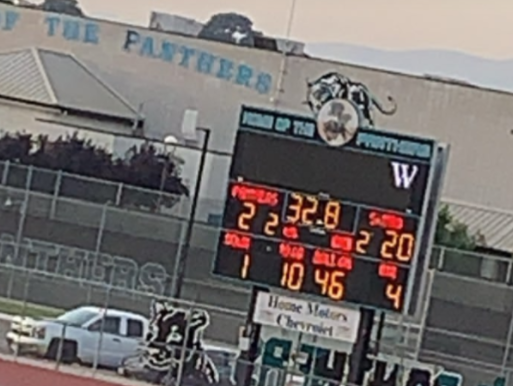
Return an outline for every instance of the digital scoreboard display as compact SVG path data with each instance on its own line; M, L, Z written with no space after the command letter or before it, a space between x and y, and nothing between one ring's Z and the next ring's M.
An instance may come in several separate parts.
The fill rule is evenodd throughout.
M246 107L242 108L229 177L224 214L213 270L214 274L262 286L273 287L388 310L402 312L408 299L410 271L414 268L423 226L423 221L436 145L434 141L373 129L359 129L344 146L329 146L319 133L317 122L313 119Z

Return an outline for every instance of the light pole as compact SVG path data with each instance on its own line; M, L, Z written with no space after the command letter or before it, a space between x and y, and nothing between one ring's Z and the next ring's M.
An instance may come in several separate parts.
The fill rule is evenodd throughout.
M279 77L276 86L275 92L273 97L271 97L271 101L275 108L278 107L280 96L282 91L287 68L287 61L288 49L286 45L282 53L282 58L280 64ZM289 40L292 30L293 22L295 14L297 0L292 0L290 8L288 17L285 37Z
M195 187L193 194L189 216L187 222L182 248L179 249L177 259L176 270L172 273L175 277L172 293L172 298L180 298L182 289L186 266L195 219L204 170L210 137L211 131L206 128L197 128L197 130L203 132L203 140Z
M172 135L168 135L163 139L164 147L164 153L165 157L164 166L162 170L160 183L159 190L159 195L156 206L155 210L159 209L162 202L162 198L164 191L166 181L167 181L170 164L173 161L177 161L174 159L174 155L178 141L176 137ZM171 153L167 147L171 146L173 149ZM175 167L179 167L176 164Z

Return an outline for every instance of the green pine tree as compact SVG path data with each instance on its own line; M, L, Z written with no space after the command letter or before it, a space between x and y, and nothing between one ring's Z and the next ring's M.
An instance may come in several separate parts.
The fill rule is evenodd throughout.
M472 250L475 248L478 236L470 234L467 225L455 219L451 213L447 205L443 205L438 214L438 218L435 235L435 244L438 245L461 250Z

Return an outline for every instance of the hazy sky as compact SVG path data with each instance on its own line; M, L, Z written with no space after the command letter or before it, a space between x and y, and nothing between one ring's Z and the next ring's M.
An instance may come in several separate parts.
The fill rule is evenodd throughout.
M513 1L508 0L296 0L291 37L306 42L340 42L393 50L434 48L456 50L491 58L513 58ZM288 17L293 0L124 0L79 0L83 8L90 16L114 19L128 23L147 26L151 10L187 16L204 21L217 12L235 11L249 16L254 22L255 28L272 35L285 36Z

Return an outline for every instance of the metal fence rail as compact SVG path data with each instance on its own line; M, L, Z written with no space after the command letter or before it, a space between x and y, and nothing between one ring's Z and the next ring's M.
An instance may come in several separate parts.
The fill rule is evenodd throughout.
M52 309L69 309L82 304L93 304L131 310L148 315L150 300L168 295L174 279L176 258L183 243L184 224L187 220L187 203L182 207L175 206L170 213L162 210L158 213L126 205L120 198L127 187L73 176L21 167L4 164L0 189L0 300L9 312L34 314L38 309L34 304ZM513 368L511 347L513 331L513 263L512 259L435 247L431 254L430 267L434 272L427 302L422 313L411 319L389 318L381 347L383 352L433 362L462 373L472 386L482 383L491 385L497 376L509 376ZM244 323L249 297L248 288L214 279L210 274L212 259L219 231L214 225L197 222L194 227L184 285L184 299L175 301L185 307L198 306L208 310L211 320L205 335L207 340L233 347L237 344L239 328ZM34 177L48 172L53 177ZM101 190L97 184L104 184L109 187Z
M177 207L180 201L181 197L177 195L109 181L67 173L62 171L56 171L17 164L1 160L0 165L1 185L15 189L28 189L34 192L47 195L52 198L52 203L59 198L65 198L79 200L99 205L104 205L108 204L116 207L171 215L180 213Z

